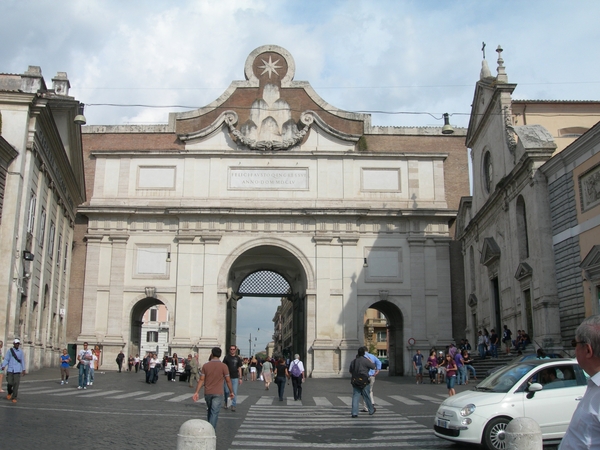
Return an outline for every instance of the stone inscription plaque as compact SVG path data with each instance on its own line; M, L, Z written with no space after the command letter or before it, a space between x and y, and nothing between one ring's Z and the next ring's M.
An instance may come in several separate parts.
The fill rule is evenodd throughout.
M229 173L229 189L245 189L290 190L308 190L308 168L297 169L279 168L260 169L248 168L230 168Z

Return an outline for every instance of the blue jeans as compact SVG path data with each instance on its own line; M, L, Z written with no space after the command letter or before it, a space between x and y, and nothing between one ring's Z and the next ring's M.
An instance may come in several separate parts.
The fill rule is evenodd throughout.
M470 371L473 375L473 378L476 378L476 372L475 368L471 365L467 364L469 365L465 365L465 368Z
M231 401L231 407L235 407L237 403L237 393L239 382L239 378L230 378L234 395L234 397ZM230 392L226 382L224 382L224 403L226 406L229 398Z
M446 378L447 388L449 389L453 389L456 381L456 376L447 376Z
M479 344L478 347L479 356L481 359L485 359L486 354L485 345L483 344Z
M213 427L216 430L218 418L219 413L223 403L223 397L220 395L209 394L204 396L207 406L207 420Z
M457 381L459 385L465 384L467 379L467 373L465 365L458 367L457 374Z
M286 382L286 378L284 377L276 377L275 382L277 384L278 388L278 395L280 400L283 400L284 393Z
M368 384L362 389L353 386L352 407L352 416L358 416L359 408L359 400L362 395L362 397L368 410L371 416L374 412L374 408L370 398L370 384Z
M498 358L497 345L495 344L490 344L490 350L492 359L493 358Z
M93 366L90 365L88 371L87 382L89 385L90 381L92 384L94 381L94 370Z
M82 388L85 387L87 382L89 369L89 365L83 364L81 364L79 368L78 386Z

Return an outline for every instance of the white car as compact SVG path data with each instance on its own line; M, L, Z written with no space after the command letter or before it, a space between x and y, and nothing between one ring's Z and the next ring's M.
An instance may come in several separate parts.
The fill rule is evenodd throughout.
M435 436L456 442L482 444L489 450L505 449L505 427L513 418L522 417L532 418L539 424L544 441L560 440L564 435L579 401L584 395L587 385L587 374L582 370L574 359L534 359L506 366L485 379L472 390L449 397L439 406L434 423Z

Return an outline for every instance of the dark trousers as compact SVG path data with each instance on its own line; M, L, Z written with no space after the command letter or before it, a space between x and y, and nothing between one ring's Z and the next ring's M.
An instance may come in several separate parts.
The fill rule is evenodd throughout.
M12 399L16 399L18 395L18 391L20 383L21 373L7 372L7 389L8 395L12 395Z
M280 400L283 400L285 386L286 382L286 378L284 377L276 377L275 382L277 384L278 388L278 395Z
M292 380L293 390L294 400L301 400L302 394L302 386L301 388L302 382L302 377L298 377L292 376Z

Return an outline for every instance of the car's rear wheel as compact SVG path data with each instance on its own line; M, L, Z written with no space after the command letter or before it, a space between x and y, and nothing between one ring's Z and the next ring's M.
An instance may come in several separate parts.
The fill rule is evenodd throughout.
M508 418L500 417L491 420L485 428L482 443L489 450L502 450L506 448L506 436L505 431L507 424L511 421Z

